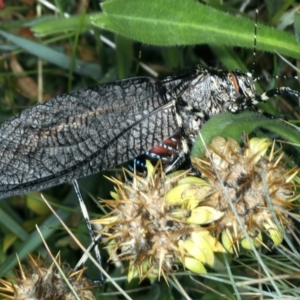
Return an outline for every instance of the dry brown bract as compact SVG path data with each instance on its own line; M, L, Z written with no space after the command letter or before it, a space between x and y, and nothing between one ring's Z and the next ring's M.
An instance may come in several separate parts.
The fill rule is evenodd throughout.
M19 262L19 267L18 276L9 280L0 279L0 295L4 296L4 299L11 300L71 300L75 300L76 298L65 281L70 283L80 299L85 300L96 300L91 290L94 288L87 278L83 277L84 269L73 271L65 265L61 266L59 254L56 258L63 270L66 278L63 278L60 272L56 268L54 262L50 265L45 261L41 261L40 256L36 259L29 255L32 265L32 267L25 270Z

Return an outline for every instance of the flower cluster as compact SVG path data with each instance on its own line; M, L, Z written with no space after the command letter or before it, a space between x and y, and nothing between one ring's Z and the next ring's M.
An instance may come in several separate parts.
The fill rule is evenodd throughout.
M206 273L206 266L215 267L220 263L215 253L222 252L238 253L241 246L246 249L263 245L267 247L263 240L266 235L276 247L282 242L285 229L292 225L287 212L292 206L292 201L296 198L294 181L298 172L297 168L287 169L283 163L284 153L279 150L275 152L274 143L268 155L266 153L272 144L270 140L254 138L249 141L246 137L244 148L231 138L216 137L207 148L204 158L192 158L193 166L202 174L201 178L193 176L186 171L178 171L165 176L160 163L154 167L147 161L147 178L130 173L130 180L123 181L111 178L116 187L112 195L114 199L102 201L110 210L109 214L94 222L103 225L101 233L109 251L111 260L116 259L129 262L128 280L138 275L142 280L146 277L152 279L172 273L182 264L184 268L196 273Z
M138 274L142 280L145 276L153 280L158 276L163 276L178 269L178 264L182 263L187 268L197 273L206 273L204 263L213 267L216 262L214 252L224 252L222 245L210 234L208 230L197 225L206 224L215 220L217 212L212 208L205 210L206 217L196 220L195 215L200 212L197 207L197 193L202 193L202 187L205 191L209 186L203 179L188 176L187 172L179 171L166 176L159 163L154 167L147 160L147 179L131 173L133 180L121 181L116 179L112 180L116 187L116 191L111 194L115 200L102 201L111 209L110 214L93 222L104 226L100 233L105 237L103 242L108 243L108 247L112 260L116 258L129 261L128 281ZM178 188L182 194L182 199L178 199L177 192ZM195 194L191 191L194 186Z
M253 138L249 141L246 137L244 148L231 138L225 139L221 137L215 137L207 149L206 157L199 159L193 158L194 165L201 172L203 177L211 187L211 191L206 195L204 204L224 214L215 224L215 236L221 236L222 243L228 252L234 252L238 255L239 245L246 249L262 245L266 246L263 241L263 236L267 235L274 245L278 246L282 241L285 228L291 226L291 222L288 216L288 210L292 208L292 203L296 198L294 180L298 172L298 168L286 169L284 162L284 154L280 149L276 151L271 141L265 138ZM267 150L272 145L271 150L267 156Z

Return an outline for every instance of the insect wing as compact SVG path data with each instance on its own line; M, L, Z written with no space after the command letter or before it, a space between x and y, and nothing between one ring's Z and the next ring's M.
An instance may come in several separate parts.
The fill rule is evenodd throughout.
M35 190L39 190L88 175L121 163L139 155L173 134L177 128L174 116L174 107L166 98L167 94L163 85L147 77L140 77L119 81L90 88L83 89L52 98L44 103L36 105L23 111L19 114L6 122L0 128L0 198Z

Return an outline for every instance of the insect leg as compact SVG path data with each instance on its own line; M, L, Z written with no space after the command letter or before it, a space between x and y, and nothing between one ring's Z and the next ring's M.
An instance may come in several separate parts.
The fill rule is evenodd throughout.
M263 93L255 98L253 102L255 104L257 104L261 102L269 100L270 98L275 96L278 95L287 95L297 97L299 100L300 96L300 92L292 89L288 87L280 87L278 88L272 89ZM258 102L255 102L256 101Z
M177 125L178 125L181 138L181 141L182 149L179 153L177 158L171 165L166 168L165 172L167 173L172 171L177 168L180 163L181 165L181 163L183 159L187 168L191 168L193 172L195 175L200 176L199 171L196 171L191 163L190 152L191 149L189 148L187 139L187 135L184 128L182 118L180 114L179 113L179 109L175 102L175 114Z
M87 249L86 249L89 254L96 246L101 239L102 237L101 235L97 235L95 238L94 242L93 240L92 242ZM88 257L86 254L83 254L81 258L78 262L74 269L74 270L78 270L78 269L82 268L82 267L85 263L87 261ZM99 279L98 283L101 284L103 283L103 281L99 282L101 281Z
M89 246L88 251L91 251L94 247L94 250L97 262L101 265L102 265L102 261L100 251L98 246L98 242L101 238L101 236L96 236L91 225L87 209L81 194L79 186L77 180L73 180L72 182L77 196L79 201L79 202L82 212L84 218L92 241L92 244ZM101 271L100 273L100 277L99 284L102 284L105 280L103 275ZM79 265L79 262L76 267L77 268L86 261L82 258Z

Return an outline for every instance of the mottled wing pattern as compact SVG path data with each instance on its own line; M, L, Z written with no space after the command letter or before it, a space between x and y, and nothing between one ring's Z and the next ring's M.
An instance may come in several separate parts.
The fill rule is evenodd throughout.
M163 85L147 77L139 77L79 90L59 96L25 110L2 125L0 131L0 198L35 190L39 190L88 175L119 164L141 154L156 145L176 132L177 128L174 116L174 107L168 102L167 93Z

